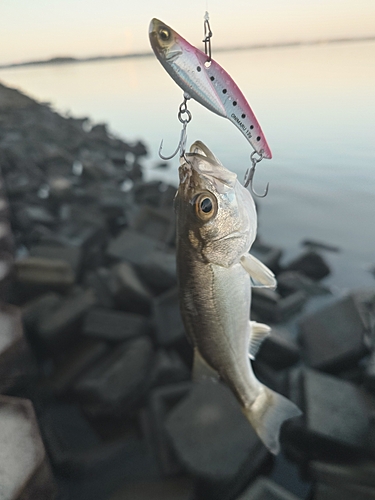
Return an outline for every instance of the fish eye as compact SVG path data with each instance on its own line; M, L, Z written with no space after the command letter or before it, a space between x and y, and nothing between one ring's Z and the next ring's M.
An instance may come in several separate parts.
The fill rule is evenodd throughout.
M200 193L196 198L194 202L195 212L198 217L202 220L206 221L212 218L216 215L217 211L217 202L216 197L212 194L208 192Z
M164 28L160 28L159 33L160 38L164 41L168 41L170 37L170 31L168 29Z
M211 212L213 208L212 202L209 198L205 198L201 201L200 206L201 211L207 214Z

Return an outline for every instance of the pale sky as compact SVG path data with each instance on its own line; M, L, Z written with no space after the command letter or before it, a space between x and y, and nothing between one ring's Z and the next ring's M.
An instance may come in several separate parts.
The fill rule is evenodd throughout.
M262 0L258 1L244 0L139 0L131 2L124 0L0 0L0 64L62 56L86 57L96 55L119 54L130 52L143 52L149 50L148 27L151 18L157 17L173 28L195 45L202 47L203 21L204 12L208 7L213 34L213 47L234 46L270 42L303 40L323 38L370 36L375 34L375 0Z

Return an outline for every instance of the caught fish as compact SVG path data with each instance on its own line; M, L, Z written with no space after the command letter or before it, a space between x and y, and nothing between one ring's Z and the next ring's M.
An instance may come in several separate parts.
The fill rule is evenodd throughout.
M187 334L194 348L194 361L193 372L194 378L211 377L224 379L238 400L244 413L262 441L272 453L279 453L279 434L282 423L286 420L301 414L300 410L289 400L273 391L258 381L253 372L249 358L254 359L261 342L270 333L270 328L266 325L249 320L251 297L251 285L273 288L277 285L273 273L257 259L248 253L255 239L257 230L257 215L252 195L238 182L236 174L226 169L203 143L197 141L191 147L190 152L180 159L179 177L180 181L175 201L177 221L177 266L181 313Z
M272 159L272 154L261 128L248 102L236 84L227 72L216 62L212 58L209 62L206 54L193 46L171 28L157 19L152 19L149 29L150 42L156 56L173 79L188 95L213 112L230 120L242 133L258 154L265 158Z

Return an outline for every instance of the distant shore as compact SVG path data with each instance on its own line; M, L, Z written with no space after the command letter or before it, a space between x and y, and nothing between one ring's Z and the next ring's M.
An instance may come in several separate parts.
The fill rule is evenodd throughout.
M357 37L354 38L346 37L327 39L321 39L302 41L276 42L270 43L255 44L244 46L220 47L214 48L214 52L227 52L243 50L254 50L274 48L284 48L302 46L332 44L366 42L375 41L375 35L371 36ZM89 57L79 58L67 56L61 57L54 57L49 59L43 60L28 61L17 63L13 63L0 65L0 70L28 66L53 65L72 64L90 62L96 62L132 58L140 58L154 56L152 51L134 53L114 55L95 56Z

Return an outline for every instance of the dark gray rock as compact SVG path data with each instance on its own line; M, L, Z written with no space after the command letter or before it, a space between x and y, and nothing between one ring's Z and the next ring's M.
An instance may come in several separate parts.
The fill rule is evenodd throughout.
M22 318L25 328L28 332L32 332L38 322L40 322L42 317L47 313L56 308L61 304L62 300L62 296L54 292L48 292L26 303L21 309L22 313Z
M194 481L190 478L182 476L182 477L173 478L154 481L133 482L126 485L111 496L109 500L175 500L190 500L193 498L194 488Z
M15 272L17 285L22 288L23 292L26 296L33 297L36 293L50 290L65 291L75 283L75 276L70 265L62 260L50 259L39 257L28 257L15 262Z
M303 317L299 325L299 340L301 344L303 358L309 366L331 372L336 372L354 365L368 352L365 342L366 327L356 304L352 296L348 296L343 299L323 309Z
M291 334L286 330L278 328L272 328L271 333L263 342L256 357L256 361L261 361L266 363L275 369L281 369L286 368L296 363L300 358L299 348L296 343L292 339Z
M176 269L175 256L173 252L167 252L163 250L163 244L154 239L139 233L131 229L126 229L121 232L119 236L110 242L107 249L107 255L112 258L120 260L124 260L135 266L142 280L148 285L159 290L165 290L176 284Z
M283 298L276 292L272 290L264 288L258 288L254 287L252 290L252 296L251 311L261 320L268 321L276 323L285 320L300 310L307 300L307 294L302 291L297 291Z
M14 247L14 242L11 230L11 228L8 222L4 221L0 221L0 251L2 252L6 252L13 253Z
M57 395L63 394L70 390L73 384L84 371L88 369L107 353L109 349L107 343L103 341L92 339L85 339L79 338L77 342L69 349L64 349L59 355L55 363L54 371L51 377L48 378L45 384L48 387Z
M172 208L173 200L175 196L176 192L176 188L161 181L152 181L150 182L142 183L135 186L134 189L135 198L138 204L148 204L157 207L168 207Z
M157 388L152 391L149 398L149 406L148 411L142 413L142 428L147 440L155 451L161 473L165 476L175 475L181 473L182 469L168 438L165 427L165 422L168 414L188 393L192 385L189 381L184 383L172 384Z
M308 469L309 476L316 482L334 485L339 485L344 488L348 485L354 485L375 488L375 462L359 460L348 464L330 462L314 461L309 462Z
M292 261L284 267L284 271L299 271L314 280L319 280L325 277L331 272L329 267L321 256L321 255L313 251L307 251Z
M259 454L265 459L268 453L243 414L238 403L228 388L219 383L209 382L194 385L188 396L173 408L169 414L166 423L166 430L179 459L189 473L213 482L229 481L234 479L250 455L256 461Z
M150 332L150 323L148 319L143 316L131 313L127 313L118 311L113 311L100 308L90 310L84 320L82 331L83 335L108 341L124 341L134 337L141 336Z
M151 308L152 295L150 291L139 278L132 265L125 262L123 262L116 265L111 268L111 278L109 283L112 294L116 304L116 307L124 310L145 313L149 313Z
M1 498L5 500L36 500L51 500L55 498L56 490L43 443L39 431L38 425L31 401L25 399L0 396L0 460L1 464L0 471Z
M169 208L154 208L147 205L143 205L132 223L132 227L137 231L159 241L169 244L173 243L175 238L175 217L173 211Z
M250 487L237 498L237 500L298 500L298 497L294 495L273 481L265 477L259 477Z
M285 271L277 275L277 287L280 294L284 296L292 293L298 291L302 291L312 296L317 295L325 295L331 293L329 289L325 286L313 280L300 272L296 271Z
M184 335L184 328L181 317L179 305L178 290L177 288L173 288L155 298L153 304L154 317L156 328L156 336L158 344L162 346L168 346L180 340Z
M80 268L82 256L81 249L77 247L48 246L48 245L35 245L30 248L30 257L39 257L56 260L63 261L67 263L71 268L73 273L77 276Z
M270 269L276 274L279 272L280 266L280 260L282 256L282 250L279 248L264 244L257 239L252 247L251 253L262 262Z
M0 391L2 392L8 389L26 375L30 375L33 370L31 355L23 331L21 316L21 312L19 308L4 304L0 304Z
M299 378L294 379L297 386L297 399L294 393L296 386L291 393L292 399L296 402L303 402L302 409L304 413L303 417L290 422L286 430L289 437L303 453L311 458L325 458L336 457L339 452L342 458L367 453L373 453L374 447L372 432L371 414L373 410L361 390L353 384L313 370L305 369Z
M136 407L149 388L151 382L150 378L153 361L153 349L151 341L146 336L132 340L126 341L114 348L108 355L103 358L91 369L82 375L75 385L75 392L79 397L81 402L85 404L85 409L93 415L117 415L130 412Z
M93 290L97 299L98 306L109 309L113 308L115 304L111 282L112 282L112 275L109 269L104 267L100 267L92 271L88 271L84 276L83 280L83 284L85 288L89 288Z
M375 500L375 489L358 486L346 485L345 487L341 487L341 485L330 485L322 483L318 483L315 489L315 491L312 497L312 500Z
M174 350L159 349L156 354L154 367L152 374L152 386L154 387L169 384L173 384L185 381L190 380L190 372L189 370L180 357Z
M308 239L306 239L302 241L302 245L309 248L311 250L324 250L334 252L339 252L340 248L337 246L322 242L319 242L314 240Z
M78 289L63 299L58 306L47 312L37 321L36 330L38 337L46 347L51 348L55 350L59 350L61 346L67 344L71 338L78 330L85 314L90 308L94 306L96 302L96 298L91 290Z

